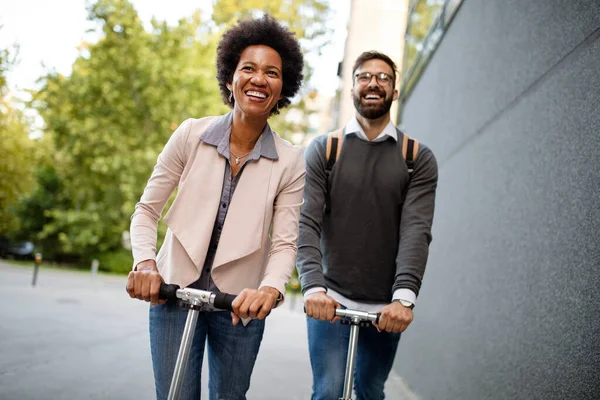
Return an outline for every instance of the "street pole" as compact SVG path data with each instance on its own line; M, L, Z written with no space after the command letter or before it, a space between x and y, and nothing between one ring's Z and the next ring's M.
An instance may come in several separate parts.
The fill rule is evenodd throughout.
M91 268L91 272L92 278L96 278L99 268L99 260L95 259L92 260Z
M32 283L32 287L35 287L37 280L37 278L39 267L42 261L42 255L41 253L37 253L35 254L34 263L34 269Z

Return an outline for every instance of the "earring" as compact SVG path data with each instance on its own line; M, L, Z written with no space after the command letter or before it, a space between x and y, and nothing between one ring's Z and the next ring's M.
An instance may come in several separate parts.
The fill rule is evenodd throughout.
M277 102L276 105L276 112L279 112L279 102Z
M230 91L229 102L232 103L233 103L233 95L232 91Z

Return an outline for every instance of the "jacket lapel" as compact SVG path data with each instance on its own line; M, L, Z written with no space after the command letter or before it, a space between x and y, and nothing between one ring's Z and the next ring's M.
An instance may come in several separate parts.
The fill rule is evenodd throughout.
M226 217L213 265L213 269L234 260L242 258L260 249L267 207L269 187L273 165L273 160L262 157L257 161L251 161L246 164L236 188Z
M185 180L180 186L175 200L165 218L167 224L184 248L198 269L201 269L204 263L219 205L225 168L225 159L218 154L213 146L200 143L189 173Z

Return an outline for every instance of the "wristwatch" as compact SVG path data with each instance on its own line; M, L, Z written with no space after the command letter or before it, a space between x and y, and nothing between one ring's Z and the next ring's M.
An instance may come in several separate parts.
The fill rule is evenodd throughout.
M397 302L401 304L405 307L409 308L412 310L414 308L414 304L411 302L406 300L398 299L394 299L393 302Z

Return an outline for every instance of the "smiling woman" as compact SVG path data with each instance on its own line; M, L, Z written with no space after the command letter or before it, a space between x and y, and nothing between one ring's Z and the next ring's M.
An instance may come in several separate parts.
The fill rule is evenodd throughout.
M161 154L131 221L131 238L134 266L129 276L127 290L131 297L151 302L150 315L150 334L157 398L166 398L174 368L181 336L186 320L186 311L158 299L160 283L164 282L204 290L236 294L232 314L219 310L203 313L196 324L187 373L184 378L181 398L200 398L200 376L205 343L208 339L209 353L211 398L245 398L264 329L264 319L272 309L281 303L296 260L299 212L303 193L305 172L302 149L290 144L269 128L268 118L290 104L290 100L298 91L302 80L303 58L299 44L293 33L268 15L258 19L242 21L225 33L217 49L217 76L223 101L233 109L226 115L187 120L175 131ZM169 227L162 247L156 255L156 227L164 206L177 186L178 194L165 218ZM232 357L218 357L227 353Z

